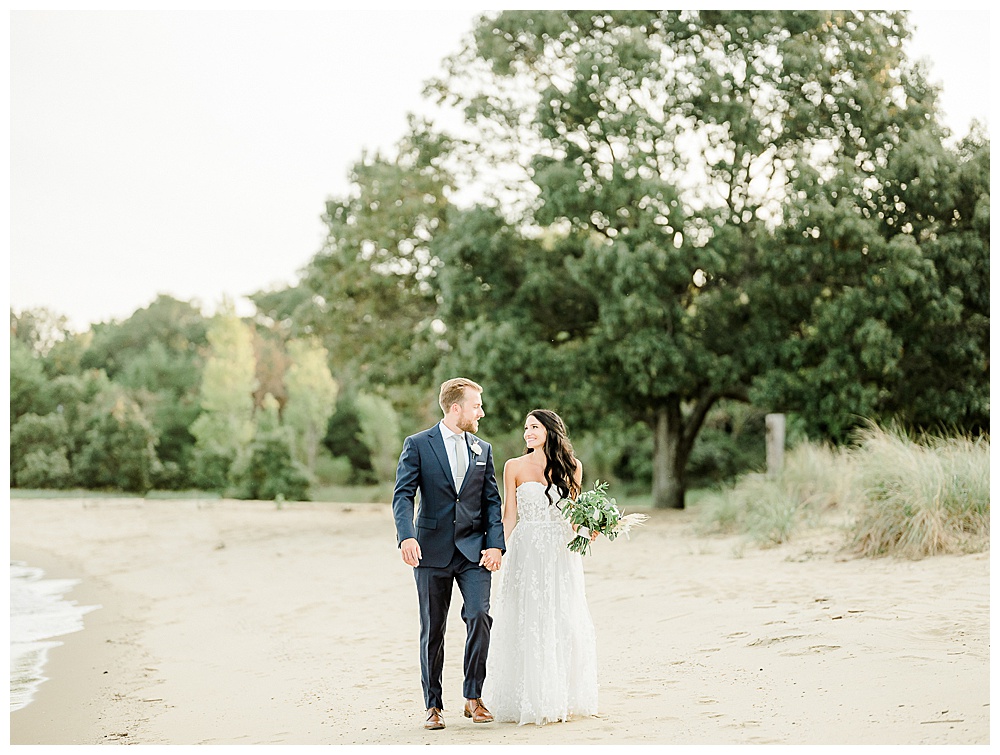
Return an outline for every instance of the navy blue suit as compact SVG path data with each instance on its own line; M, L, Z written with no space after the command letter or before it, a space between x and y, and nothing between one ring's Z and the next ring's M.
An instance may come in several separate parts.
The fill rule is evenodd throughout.
M479 564L482 550L492 548L505 549L502 521L502 505L495 475L491 445L466 432L469 461L461 490L456 490L440 427L436 426L405 439L398 464L392 504L398 543L410 538L418 540L422 558L414 570L420 610L420 649L422 682L426 706L444 709L441 684L446 624L454 582L458 583L463 599L462 617L467 627L464 667L464 698L480 698L484 679L492 619L489 615L491 572ZM419 507L414 515L418 490ZM481 453L471 450L477 444Z

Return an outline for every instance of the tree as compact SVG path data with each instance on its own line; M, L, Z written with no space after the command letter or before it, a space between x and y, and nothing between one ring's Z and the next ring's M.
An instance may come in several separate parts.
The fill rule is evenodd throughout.
M198 394L201 377L202 357L172 350L163 341L153 340L143 350L134 352L117 376L116 382L131 389L135 397L151 420L159 438L158 455L161 461L175 471L175 478L178 483L187 472L195 440L189 429L200 413Z
M574 385L585 385L600 398L590 403L592 422L617 411L649 425L654 435L653 503L662 507L683 507L688 460L708 412L722 399L748 400L755 378L770 368L798 335L785 306L809 260L787 261L774 229L805 215L815 186L836 184L872 217L886 216L893 202L882 189L889 156L915 133L934 128L935 93L905 60L902 45L908 33L904 13L803 11L511 11L481 20L467 49L450 61L448 76L435 87L445 100L461 105L476 130L469 154L497 153L532 186L531 212L511 219L520 234L541 228L561 236L562 261L551 266L584 292L581 301L593 302L559 350L575 353ZM479 343L495 336L498 328L484 316L463 338ZM778 280L766 263L769 257L781 258L793 275ZM529 355L538 347L540 330L533 328L519 349ZM906 252L898 243L885 248L888 256ZM869 335L873 343L886 335L875 325ZM488 140L502 140L502 149L487 149ZM862 392L857 408L870 405Z
M877 206L832 180L814 188L802 211L783 226L777 242L783 253L769 254L763 265L772 281L794 277L801 282L783 304L794 337L785 340L776 364L757 380L751 395L758 401L788 407L800 413L810 434L839 441L849 440L863 419L901 423L912 428L979 433L989 428L989 148L980 137L973 136L953 151L926 132L917 132L898 145L878 172L882 198Z
M321 442L334 458L339 457L346 459L351 469L351 483L356 484L371 484L377 482L372 462L371 452L365 442L355 395L347 393L338 396L335 410L328 422L325 436Z
M20 340L12 337L9 344L10 356L10 413L9 420L12 428L18 418L29 413L46 414L51 408L51 401L47 393L47 379L40 361L32 352L30 347Z
M61 413L53 412L43 416L30 413L20 417L10 430L10 444L11 479L13 486L24 488L60 488L68 486L71 481L71 472L68 455L67 442L69 430L66 420Z
M920 239L920 250L933 269L932 282L918 310L905 312L898 325L904 344L897 380L880 408L881 413L900 418L908 425L926 429L957 429L969 433L989 432L990 228L990 142L978 127L953 150L942 150L936 142L901 151L891 167L906 211L894 224L904 234L908 224L914 237Z
M92 342L93 332L89 330L83 333L66 333L65 337L55 343L44 356L43 361L47 374L54 377L66 375L76 375L83 371L82 362Z
M229 468L241 449L245 448L253 437L254 392L256 388L256 370L251 329L233 313L225 311L215 317L207 332L210 350L202 376L200 395L202 412L191 426L191 433L196 438L195 457L196 480L200 485L214 489L224 488L227 483Z
M91 404L96 401L98 396L110 390L112 385L103 370L88 370L80 374L58 376L48 384L48 394L52 409L64 417L69 429L69 444L71 454L80 447L79 438Z
M82 446L73 458L73 473L76 480L85 488L112 489L144 493L150 489L159 464L155 449L157 438L151 423L144 414L141 407L120 387L112 384L89 405L82 419Z
M206 321L198 308L191 304L160 294L148 307L138 310L123 322L100 323L92 325L93 337L89 347L82 360L82 367L104 369L110 378L115 379L133 359L145 353L151 344L159 343L176 358L188 361L198 361L198 351L206 346Z
M259 326L253 327L253 341L256 366L256 388L254 392L254 404L258 407L262 406L265 397L270 394L278 403L280 413L289 401L285 379L290 362L282 336L278 333Z
M291 363L285 377L289 400L283 415L284 422L292 430L297 458L310 472L314 471L317 451L326 432L329 420L336 406L338 387L328 367L326 349L313 342L294 340L287 344L288 355Z
M17 340L29 347L34 354L44 357L59 343L71 335L66 317L58 314L46 308L36 308L22 311L18 313L10 310L10 330L12 340Z
M376 478L381 482L391 481L394 476L402 441L402 437L397 416L390 402L382 397L359 393L356 400L362 440L368 448Z
M481 206L453 216L449 228L435 239L434 249L444 263L438 276L441 290L440 319L448 325L445 337L450 345L435 376L441 380L459 373L481 382L488 411L500 431L519 428L528 410L541 407L554 409L573 427L583 429L593 422L592 409L596 395L591 391L592 381L580 379L586 372L580 346L596 322L598 305L592 291L567 272L567 260L579 258L580 247L557 233L529 239L497 212Z
M355 165L351 177L352 190L348 198L328 200L324 220L329 232L323 248L307 266L302 284L310 293L294 312L304 333L319 337L328 350L338 383L372 391L395 388L404 401L423 394L439 355L435 325L437 285L434 279L441 264L430 249L429 241L446 225L451 178L441 165L448 145L422 124L411 119L410 132L400 143L396 156L366 155ZM280 298L279 307L288 303L290 297ZM279 301L272 295L267 302Z
M175 487L187 478L194 441L189 429L199 413L198 393L206 346L206 322L197 306L161 294L147 307L139 309L125 320L95 324L83 339L65 339L54 347L48 357L54 374L70 374L81 369L103 369L114 382L127 387L152 422L159 440L158 453L164 465L160 471L168 475L157 479L157 485Z
M258 416L256 429L252 442L238 454L231 475L236 496L244 499L267 500L308 500L309 476L293 458L290 428L282 426L278 414L278 401L269 394L264 397Z

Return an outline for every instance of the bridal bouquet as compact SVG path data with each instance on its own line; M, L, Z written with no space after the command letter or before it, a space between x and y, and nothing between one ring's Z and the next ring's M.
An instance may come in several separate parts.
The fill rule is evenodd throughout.
M598 479L592 490L582 492L576 499L565 498L562 502L562 512L572 525L578 525L577 535L566 545L571 551L584 555L588 554L591 543L590 533L594 532L605 535L612 542L616 537L623 534L628 538L631 527L643 524L649 517L644 514L632 514L624 515L617 506L614 498L609 498L607 494L608 483L601 483Z

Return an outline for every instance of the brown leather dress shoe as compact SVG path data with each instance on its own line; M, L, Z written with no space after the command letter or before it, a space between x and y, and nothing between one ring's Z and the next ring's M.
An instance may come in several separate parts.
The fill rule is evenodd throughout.
M430 730L437 730L446 728L441 709L434 707L432 707L427 709L427 718L423 728Z
M493 722L494 718L485 706L481 698L467 699L465 704L464 715L468 718L472 718L473 723L486 723Z

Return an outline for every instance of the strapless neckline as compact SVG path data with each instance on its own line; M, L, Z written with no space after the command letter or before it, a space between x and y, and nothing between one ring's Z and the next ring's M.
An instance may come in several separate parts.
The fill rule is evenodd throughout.
M548 487L547 483L534 480L529 480L521 483L517 486L515 494L518 505L518 519L541 520L562 519L558 505L561 496L556 486Z
M525 481L519 484L517 487L518 490L526 485L535 484L540 486L545 487L547 483L533 480L528 480L530 481Z

